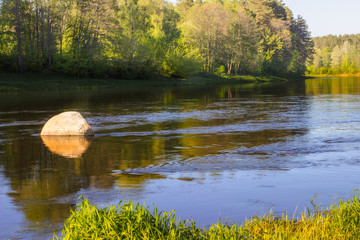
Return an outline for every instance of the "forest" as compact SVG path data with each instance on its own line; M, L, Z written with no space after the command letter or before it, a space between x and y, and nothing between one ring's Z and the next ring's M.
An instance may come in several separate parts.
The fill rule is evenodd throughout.
M314 44L315 52L312 65L308 69L308 74L327 74L331 75L340 74L355 74L360 72L360 34L353 34L351 35L343 35L337 36L331 35L320 37L313 38Z
M270 75L283 76L304 74L312 59L314 45L305 20L300 16L294 17L290 9L280 0L178 0L176 4L163 0L0 0L0 71L23 73L52 73L78 77L86 77L130 79L145 79L151 76L187 77L196 74L239 75ZM318 67L316 58L314 69ZM348 42L349 50L353 43ZM341 45L339 51L343 51Z

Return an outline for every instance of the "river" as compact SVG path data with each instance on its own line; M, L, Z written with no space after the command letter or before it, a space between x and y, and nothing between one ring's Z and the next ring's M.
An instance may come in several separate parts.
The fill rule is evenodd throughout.
M216 221L243 223L245 219L272 211L279 216L286 211L290 215L312 207L312 202L326 207L341 197L349 197L360 184L360 78L326 78L266 83L173 88L92 90L4 93L0 94L0 239L50 239L53 232L60 233L63 223L81 195L87 197L91 203L103 207L109 204L116 204L121 200L139 202L164 211L175 210L176 216L184 220L191 218L201 227L207 227ZM53 115L69 110L81 112L96 132L93 138L41 138L39 134L44 123Z

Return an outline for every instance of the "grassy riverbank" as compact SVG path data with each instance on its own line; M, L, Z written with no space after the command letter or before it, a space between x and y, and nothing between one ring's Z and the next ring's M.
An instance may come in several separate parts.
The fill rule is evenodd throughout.
M74 89L105 89L109 88L114 89L133 88L172 87L178 87L192 85L209 85L229 83L239 83L260 82L264 82L278 80L284 80L286 79L275 77L238 76L226 76L222 77L214 75L190 77L186 79L167 78L160 76L145 80L129 80L107 79L83 78L73 78L55 75L47 75L25 74L24 75L3 73L4 74L0 74L0 92L27 91L67 90Z
M300 219L291 218L284 214L281 218L276 218L272 214L262 217L254 217L249 220L243 225L238 225L234 224L229 226L221 223L214 224L208 229L198 228L195 222L189 220L185 221L176 220L175 216L175 212L160 212L156 209L152 212L147 208L131 203L121 202L117 207L113 206L102 209L93 206L83 197L77 208L66 222L63 229L62 236L58 238L55 234L54 239L337 239L360 239L360 195L353 194L353 197L332 205L327 209L317 209L312 213L303 213Z

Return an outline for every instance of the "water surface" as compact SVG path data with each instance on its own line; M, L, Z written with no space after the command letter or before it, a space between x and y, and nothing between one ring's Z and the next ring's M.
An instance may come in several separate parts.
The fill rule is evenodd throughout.
M131 90L85 90L56 92L14 93L0 94L0 201L2 208L0 212L0 238L49 239L53 232L59 232L65 219L69 216L69 209L75 206L79 196L84 195L91 203L101 205L116 204L121 200L130 200L151 205L155 203L160 210L168 211L175 209L177 217L184 219L193 218L199 226L207 226L219 220L219 214L223 221L242 223L245 219L257 214L261 215L271 210L280 215L285 211L290 213L311 206L310 201L317 195L315 202L328 206L335 196L346 197L352 194L352 190L359 188L360 154L360 78L335 78L331 79L309 79L305 81L176 88L159 88ZM93 138L41 138L39 134L43 125L51 116L67 110L80 111L97 133Z

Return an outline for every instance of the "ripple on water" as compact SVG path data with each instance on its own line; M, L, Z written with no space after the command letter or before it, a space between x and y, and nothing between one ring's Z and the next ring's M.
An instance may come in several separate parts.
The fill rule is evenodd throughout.
M237 109L236 111L229 111L229 109L224 110L218 109L210 110L205 109L205 110L179 111L165 111L155 112L151 111L147 112L134 113L130 115L126 114L120 115L116 115L106 116L108 115L92 117L87 118L88 122L94 124L108 125L121 123L122 124L144 124L175 121L180 121L186 119L194 119L202 121L208 121L214 119L228 119L232 112L232 114L240 115L245 112L244 109Z
M184 159L181 158L163 163L140 168L130 169L124 169L126 173L145 173L149 174L154 173L193 172L209 171L246 170L285 170L297 168L320 167L338 166L343 163L350 164L358 164L359 161L353 157L360 153L360 149L356 147L357 143L360 139L335 139L335 141L322 141L318 141L305 136L295 138L295 140L288 139L285 141L286 137L281 141L273 143L250 147L244 147L229 149L230 150L223 149L219 151L202 156L191 157ZM199 148L196 146L185 148L187 150Z
M106 126L98 126L94 128L98 133L116 137L133 136L165 135L198 134L229 134L253 132L271 130L283 130L281 131L293 130L294 133L301 131L306 126L299 124L297 129L293 129L294 126L285 122L283 123L279 123L253 123L233 124L229 124L210 126L206 126L181 128L166 130L136 131L138 129L134 129L135 131L124 131L124 127L125 128L129 127L129 125L123 124L117 124ZM153 127L150 124L149 128Z
M41 124L39 121L15 121L11 122L5 123L0 123L0 127L2 128L4 127L21 126L37 126Z

